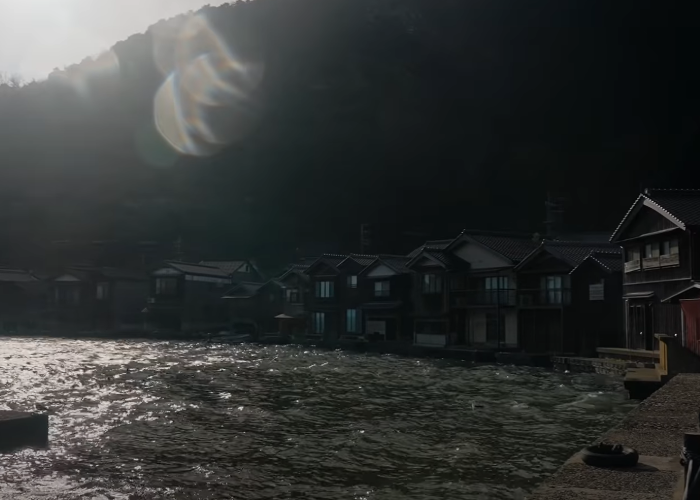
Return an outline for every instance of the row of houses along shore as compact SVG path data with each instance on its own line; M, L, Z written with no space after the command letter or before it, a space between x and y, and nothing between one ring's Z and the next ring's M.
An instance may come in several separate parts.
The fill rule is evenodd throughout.
M167 260L145 272L105 267L71 266L49 277L14 269L0 269L0 321L5 334L55 332L113 335L171 335L225 331L249 335L253 341L296 342L333 346L348 344L510 353L592 355L600 347L656 350L655 333L680 337L685 345L697 351L696 333L700 307L700 190L647 190L638 197L612 234L604 238L541 238L536 235L467 230L443 240L426 241L406 255L324 254L306 262L292 264L281 274L268 280L250 260L185 262Z

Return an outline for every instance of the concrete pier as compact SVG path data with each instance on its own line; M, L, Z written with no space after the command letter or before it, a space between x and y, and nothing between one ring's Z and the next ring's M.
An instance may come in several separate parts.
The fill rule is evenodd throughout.
M26 447L37 447L42 448L48 446L48 415L13 411L0 411L0 452L9 452Z
M685 432L698 432L700 404L700 374L682 374L676 376L627 415L621 424L591 443L601 441L619 443L636 449L640 455L639 464L632 468L599 468L588 466L582 462L578 453L571 458L552 476L548 479L530 496L529 500L680 500L683 487L683 470L679 461Z

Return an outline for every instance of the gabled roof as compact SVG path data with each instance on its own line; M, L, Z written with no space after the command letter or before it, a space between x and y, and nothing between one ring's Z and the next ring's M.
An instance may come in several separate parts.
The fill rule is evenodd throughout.
M282 282L292 274L294 274L300 277L305 280L308 280L309 276L305 272L310 266L307 264L292 264L288 269L283 272L280 276L276 278L278 281Z
M462 236L475 241L506 258L514 263L518 263L529 255L540 243L533 241L532 235L521 233L474 231L464 230L454 241L450 248L452 248L458 244Z
M215 267L220 269L230 274L231 274L239 270L248 261L242 260L235 260L233 261L200 261L199 264L210 267Z
M681 300L681 297L687 294L693 296L688 298L695 298L700 292L700 283L693 282L690 286L661 300L661 302L666 303L672 302L676 300Z
M516 266L515 271L520 270L530 263L536 257L544 253L548 253L563 262L571 266L572 270L579 266L582 262L592 254L595 254L596 258L603 258L603 256L615 256L621 258L622 251L620 247L613 244L582 242L548 241L544 241L529 255Z
M330 267L336 271L339 271L337 266L349 256L348 254L324 254L315 260L304 272L307 274L311 274L311 271L316 267L321 264L325 264Z
M618 253L613 254L611 253L602 253L593 251L589 255L570 271L570 274L574 273L582 264L588 261L594 262L597 265L602 269L609 273L616 272L621 272L624 266L622 260L622 255Z
M412 258L419 254L422 251L426 249L437 250L443 250L449 246L455 239L446 239L444 240L429 240L419 247L410 252L408 255L409 258Z
M217 267L198 264L175 261L167 261L166 264L176 270L186 274L204 276L223 278L230 278L229 274Z
M445 250L432 249L428 248L424 248L404 265L409 269L409 270L422 259L426 258L436 263L446 269L454 269L462 267L468 267L469 264L453 256Z
M227 299L242 299L249 298L255 295L266 283L262 283L242 282L232 288L225 293L222 298Z
M360 266L365 267L372 263L378 256L377 255L373 255L355 254L351 253L335 267L341 268L345 263L349 261L353 261L360 265Z
M407 264L411 259L405 256L389 255L380 255L374 259L374 261L365 267L360 274L365 274L378 265L385 265L398 274L409 273L413 272L407 266Z
M638 197L623 218L611 237L609 241L617 241L620 235L637 213L645 206L654 210L682 229L700 226L700 190L688 189L647 189Z
M0 269L0 282L23 283L40 281L28 271L13 269Z

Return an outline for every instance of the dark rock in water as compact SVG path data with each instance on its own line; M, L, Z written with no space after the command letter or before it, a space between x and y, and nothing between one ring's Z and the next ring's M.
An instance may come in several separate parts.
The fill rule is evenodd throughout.
M9 452L26 447L36 447L43 448L48 446L48 414L35 414L23 412L11 411L0 411L0 452Z

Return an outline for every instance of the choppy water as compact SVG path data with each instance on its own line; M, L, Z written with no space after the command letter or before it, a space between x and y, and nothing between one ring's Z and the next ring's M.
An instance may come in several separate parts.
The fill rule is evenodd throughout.
M358 354L278 346L212 346L181 342L96 341L0 339L0 408L32 411L37 402L56 411L51 418L51 449L42 451L27 450L13 455L0 455L0 498L120 499L209 498L264 499L519 499L579 448L619 421L634 404L625 400L621 383L601 376L558 374L536 369Z

